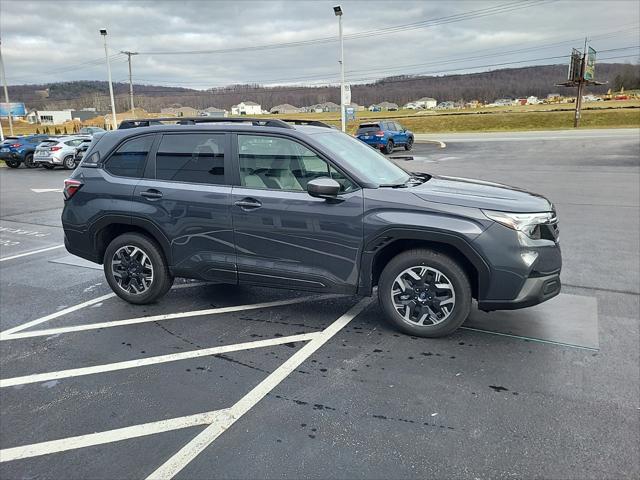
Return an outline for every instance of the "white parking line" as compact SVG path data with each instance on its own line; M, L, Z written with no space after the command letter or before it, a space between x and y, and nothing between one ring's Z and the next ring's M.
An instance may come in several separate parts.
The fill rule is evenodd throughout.
M229 345L225 345L202 349L125 361L79 368L23 376L4 379L0 379L0 388L48 381L128 369L182 360L252 349L260 348L288 343L313 340L320 332L308 333Z
M5 462L33 457L114 442L190 427L210 424L216 421L217 417L223 417L227 416L227 410L219 410L153 422L106 431L55 440L0 450L0 462Z
M23 253L11 256L0 258L0 262L11 260L15 259L44 252L64 247L63 243L62 245L58 245L40 249L38 250Z
M114 327L151 322L200 316L205 316L217 314L290 305L311 301L323 300L336 297L336 295L322 295L320 296L302 297L261 303L217 308L158 315L95 323L31 331L20 331L16 333L12 333L8 330L4 332L0 332L0 341L34 337L56 335L66 333ZM78 307L82 308L103 299L112 297L115 294L110 294L80 305Z
M228 410L228 416L220 417L199 434L149 476L148 479L170 479L176 475L207 447L279 384L292 372L343 328L369 305L372 300L371 298L364 298L355 305L323 331L318 333L315 338L303 347Z
M368 306L372 299L364 298L323 331L311 333L312 339L233 406L228 409L219 410L100 432L0 450L0 462L4 462L115 442L148 435L200 425L209 425L204 430L152 474L149 478L170 478L181 470L202 451L262 399L310 356L327 342Z

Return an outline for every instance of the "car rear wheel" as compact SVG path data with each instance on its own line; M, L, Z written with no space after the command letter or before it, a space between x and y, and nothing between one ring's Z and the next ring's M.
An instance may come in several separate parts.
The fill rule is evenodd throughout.
M394 148L394 144L393 140L389 140L387 143L386 147L385 145L384 153L389 154L391 154L392 153Z
M114 292L121 298L130 303L137 304L146 304L154 302L165 294L172 286L174 279L169 272L166 260L160 248L154 241L139 233L126 233L115 238L109 245L104 253L103 267L107 281Z
M11 168L19 168L20 164L20 161L16 160L5 160L6 165Z
M71 170L76 168L76 163L75 156L73 155L69 155L63 159L63 167L68 170Z
M408 138L407 142L404 147L406 151L407 151L411 150L413 145L413 141L414 141L412 137L411 137L409 138Z
M389 321L399 329L408 334L423 337L441 337L452 333L465 321L470 312L472 297L470 282L465 272L453 259L439 252L427 249L417 249L404 252L392 259L385 267L380 278L378 288L379 301Z
M24 163L27 168L37 168L37 165L34 163L33 158L33 154L27 154L24 159Z

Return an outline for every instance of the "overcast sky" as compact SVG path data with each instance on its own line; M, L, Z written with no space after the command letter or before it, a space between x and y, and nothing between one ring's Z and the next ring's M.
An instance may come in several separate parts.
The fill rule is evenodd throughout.
M285 84L338 82L339 78L338 22L331 7L338 1L265 0L261 1L194 1L180 0L130 1L0 0L0 27L4 63L9 84L39 83L76 80L106 80L106 71L102 39L97 30L107 27L110 55L125 50L141 52L133 60L134 82L139 83L204 88L240 83ZM582 48L584 35L592 37L592 46L599 51L635 46L631 49L600 52L599 58L617 57L610 62L638 62L640 3L636 0L607 1L571 0L543 1L436 1L342 1L347 79L356 82L393 75L430 73L434 74L459 73L533 64L567 63L564 59L551 57L569 55L572 46ZM114 81L125 81L127 77L126 57L119 55L111 60ZM160 54L156 53L234 49L253 47L249 50L200 54ZM321 42L275 48L255 49L266 45L306 41L324 38Z

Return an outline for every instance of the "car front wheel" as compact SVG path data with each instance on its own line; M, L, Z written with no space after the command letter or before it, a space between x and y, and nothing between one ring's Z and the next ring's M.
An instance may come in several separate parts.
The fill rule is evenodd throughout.
M410 151L412 149L414 140L411 136L410 138L408 138L407 142L404 147L406 151Z
M441 337L452 333L465 321L470 312L472 297L470 282L465 272L453 259L439 252L427 249L417 249L404 252L393 258L385 267L380 278L378 288L379 301L389 321L399 329L408 334L423 337Z
M104 255L103 267L107 281L114 292L121 298L130 303L137 304L146 304L154 302L165 294L171 287L174 280L168 269L167 263L160 248L154 241L139 233L126 233L115 238L108 246Z

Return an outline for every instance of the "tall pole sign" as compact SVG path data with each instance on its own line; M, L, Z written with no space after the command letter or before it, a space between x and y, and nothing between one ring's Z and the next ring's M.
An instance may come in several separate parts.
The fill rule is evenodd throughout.
M582 101L585 86L590 85L601 85L604 83L595 81L595 74L596 52L593 48L587 46L587 41L585 38L585 49L581 52L574 48L570 57L570 63L566 82L559 84L556 86L577 87L577 93L575 105L574 120L574 129L579 127L581 117Z

